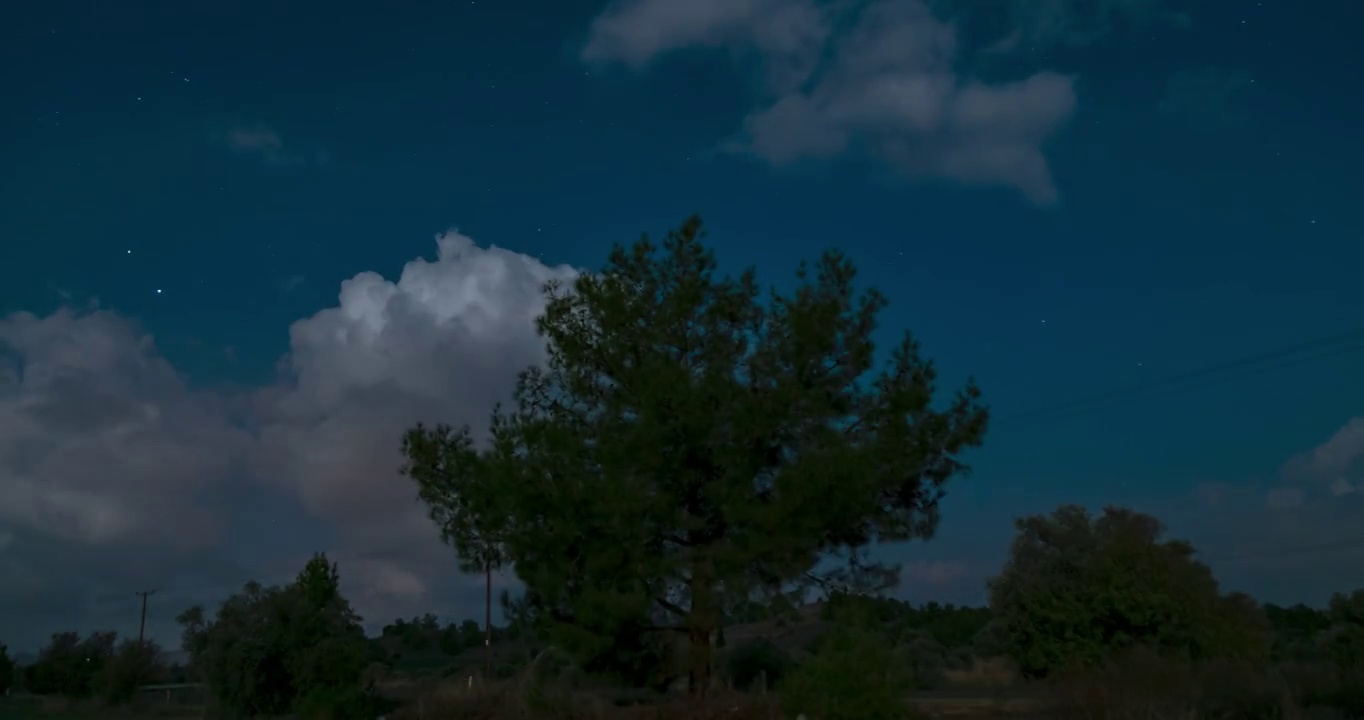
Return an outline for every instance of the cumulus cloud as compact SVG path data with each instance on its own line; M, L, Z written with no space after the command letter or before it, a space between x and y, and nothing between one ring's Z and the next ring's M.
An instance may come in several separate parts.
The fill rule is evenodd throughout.
M1074 113L1075 96L1072 77L1052 72L1037 72L1012 81L995 83L978 80L959 70L963 52L955 27L921 0L822 3L815 0L744 0L737 2L677 0L629 0L614 5L594 21L582 57L597 62L616 60L638 69L664 53L689 47L727 48L739 55L750 54L762 59L767 81L758 106L742 123L741 133L728 145L778 165L856 152L887 161L910 176L1016 188L1037 203L1053 203L1059 196L1042 146Z
M1193 500L1156 513L1159 517L1176 519L1170 524L1175 533L1192 539L1220 575L1235 587L1283 588L1267 597L1273 601L1299 602L1306 596L1321 602L1332 592L1364 584L1364 544L1357 528L1364 527L1364 494L1359 491L1364 479L1364 418L1353 418L1317 446L1290 458L1282 467L1279 478L1271 483L1206 483L1195 488Z
M481 591L481 579L462 577L415 497L415 488L399 474L401 433L418 420L482 426L495 402L509 397L517 371L544 356L532 319L543 310L542 285L549 280L572 281L577 272L497 247L482 247L452 230L436 238L436 258L412 260L395 280L364 272L342 283L336 305L293 323L279 380L244 395L193 390L136 325L115 312L62 310L43 318L25 312L0 318L0 617L58 613L51 622L98 617L91 595L161 586L163 602L215 601L253 576L268 583L288 579L313 550L325 550L342 565L343 581L361 613L378 618L431 610L452 599L471 604Z
M417 420L481 424L493 404L507 396L518 370L540 359L543 348L533 329L533 320L543 309L542 285L551 280L570 281L576 273L569 267L550 268L531 257L495 247L484 249L453 230L439 237L436 261L412 260L394 282L373 273L362 273L342 283L337 305L292 324L285 379L261 396L261 476L287 478L313 511L353 524L384 524L374 517L398 505L391 487L375 478L391 477L400 461L397 452L402 431Z
M173 540L177 546L189 547L213 542L221 524L207 503L247 448L247 436L232 424L219 399L190 390L173 367L158 355L153 340L128 321L109 311L80 314L64 309L45 318L19 312L0 319L0 357L8 361L0 375L0 523L82 543Z
M256 407L260 425L254 468L256 475L280 483L299 498L306 510L344 530L345 550L356 559L347 566L372 590L401 600L423 597L433 577L450 575L449 556L415 498L415 489L399 476L401 434L417 420L482 426L493 404L508 397L518 371L542 358L543 348L532 322L543 309L542 287L548 280L571 281L577 273L567 266L548 267L531 257L496 247L480 248L469 238L453 230L438 237L436 261L410 261L395 282L373 273L362 273L342 283L337 305L292 324L285 377L257 397Z
M1290 480L1302 480L1329 483L1334 487L1347 486L1364 477L1364 417L1356 417L1349 420L1322 444L1290 460L1284 467L1283 475Z

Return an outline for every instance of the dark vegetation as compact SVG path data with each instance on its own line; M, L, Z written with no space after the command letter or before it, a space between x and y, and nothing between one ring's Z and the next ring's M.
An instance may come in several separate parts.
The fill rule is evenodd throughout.
M884 596L898 584L896 570L867 555L872 543L932 538L945 486L967 470L962 454L983 442L989 416L973 383L943 398L934 367L907 335L877 366L871 338L884 298L855 290L853 266L836 252L801 270L790 293L762 292L753 273L721 278L693 219L657 248L646 240L614 251L605 269L566 288L551 286L538 329L549 345L548 361L521 374L512 404L494 411L486 435L460 428L415 426L402 439L406 474L466 572L514 571L525 590L500 597L503 626L487 628L475 620L444 624L432 615L392 622L370 639L340 590L338 568L319 554L285 587L249 584L211 613L197 606L180 615L188 667L166 667L154 643L118 642L113 633L55 634L36 662L18 672L0 651L0 686L96 703L107 716L126 704L149 713L145 685L199 683L209 698L195 713L229 717L374 718L779 718L873 720L955 710L1081 718L1233 718L1364 717L1364 590L1335 596L1328 608L1262 606L1245 595L1224 593L1192 546L1166 537L1155 518L1113 507L1096 516L1073 505L1019 520L1007 563L989 583L989 607L913 606Z

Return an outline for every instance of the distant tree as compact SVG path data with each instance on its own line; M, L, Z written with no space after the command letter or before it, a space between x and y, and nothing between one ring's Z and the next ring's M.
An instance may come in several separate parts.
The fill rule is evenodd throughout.
M1243 595L1222 596L1209 567L1194 559L1195 551L1187 542L1161 539L1164 530L1157 519L1131 510L1109 507L1096 519L1081 507L1066 505L1046 516L1031 516L1016 520L1017 534L1002 572L989 583L991 610L1007 631L1007 651L1026 675L1038 676L1071 666L1094 666L1110 655L1141 646L1198 659L1223 656L1263 661L1268 657L1271 640L1269 625L1258 605Z
M401 618L381 628L381 645L385 651L399 655L410 653L420 653L434 648L441 649L441 642L442 629L437 618L430 613L407 621Z
M492 601L492 574L507 562L502 523L496 520L495 498L469 490L470 478L484 474L484 470L473 467L482 461L482 456L473 450L473 439L466 433L455 433L443 426L429 432L420 427L405 434L402 445L403 454L408 459L399 470L417 483L420 497L427 505L430 517L439 529L442 540L454 548L463 572L484 574L485 583L484 674L491 677ZM461 631L460 643L464 647L474 647L474 643Z
M458 626L452 623L446 626L441 630L438 643L441 650L448 655L458 655L464 648Z
M792 293L772 292L765 305L753 271L721 278L697 217L690 219L658 248L645 237L629 248L616 246L602 272L580 275L569 292L554 283L546 287L547 307L535 325L548 344L547 361L520 374L513 409L493 412L488 444L478 445L468 429L417 426L405 435L406 473L416 481L435 521L466 561L478 563L494 546L526 585L541 627L562 647L589 661L608 658L633 645L641 657L656 657L660 632L686 640L692 689L706 687L713 637L727 607L804 582L820 559L843 550L849 576L873 575L884 585L894 573L865 557L868 545L932 535L945 482L966 469L958 455L981 442L988 419L974 384L968 383L945 408L937 408L937 373L908 336L889 352L887 368L875 375L873 333L886 299L876 291L857 292L853 263L837 252L826 253L813 269L802 264Z
M184 629L184 645L196 670L225 707L237 713L261 715L325 713L337 718L366 717L371 700L362 684L362 675L369 662L368 646L359 619L340 592L338 569L321 554L311 558L292 585L266 588L253 581L225 601L212 621L207 620L201 607L190 608L178 618Z
M9 656L7 646L0 642L0 695L7 694L14 684L16 667L13 659Z
M95 680L95 691L104 701L114 704L127 702L134 697L139 687L165 680L169 670L159 659L162 650L155 642L124 639L104 664Z
M75 632L63 632L52 635L49 645L42 649L37 660L27 669L26 688L36 694L52 694L75 698L90 697L96 689L96 679L100 674L106 662L113 654L117 635L112 632L92 633L83 639Z
M1331 624L1323 633L1327 650L1330 656L1338 665L1355 670L1364 670L1364 588L1348 594L1338 593L1332 596L1327 615Z
M1307 661L1323 659L1325 651L1320 640L1322 634L1332 625L1331 617L1327 611L1298 604L1288 607L1266 604L1263 609L1272 629L1274 638L1272 654L1274 660L1279 662L1292 660Z

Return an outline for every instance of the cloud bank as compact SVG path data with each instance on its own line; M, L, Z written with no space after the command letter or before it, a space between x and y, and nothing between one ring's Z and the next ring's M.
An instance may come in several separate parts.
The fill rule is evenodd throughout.
M932 4L918 0L875 0L871 2L820 2L816 0L626 0L613 5L593 21L581 57L593 63L617 62L641 72L658 57L689 48L725 49L739 60L756 60L764 76L752 109L729 147L777 165L856 154L885 161L910 177L947 180L969 185L1010 187L1040 205L1056 202L1060 195L1043 150L1048 139L1063 127L1076 108L1074 81L1069 75L1042 70L1006 81L988 81L970 73L971 58L983 50L962 45L954 17L963 11L949 3ZM1053 22L1043 22L1035 10L1018 13L1016 32L1055 43L1080 31L1055 24L1075 15L1068 6L1052 3ZM1100 35L1110 30L1110 21L1093 31Z
M327 549L338 561L361 610L385 620L402 611L430 610L431 593L459 596L464 583L399 469L401 433L417 421L483 424L494 402L508 398L517 370L540 360L544 349L532 326L543 307L541 287L548 280L571 281L577 273L567 266L549 267L530 257L496 247L481 247L454 230L438 237L436 259L411 261L395 281L364 272L342 283L336 305L294 323L278 381L246 395L229 396L192 389L137 324L109 310L79 312L66 308L44 318L21 312L0 318L0 614L61 593L72 603L63 613L111 592L131 594L133 582L165 585L196 567L221 566L222 591L254 575L292 570L270 562L271 549L245 561L213 554L244 536L288 536L323 528L294 547L277 547L300 565L308 550ZM280 497L291 500L300 516L263 518Z

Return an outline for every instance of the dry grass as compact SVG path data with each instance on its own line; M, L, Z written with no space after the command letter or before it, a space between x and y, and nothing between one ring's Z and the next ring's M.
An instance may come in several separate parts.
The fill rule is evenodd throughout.
M1003 658L974 658L970 668L954 670L944 670L942 674L945 685L952 688L962 688L995 690L1013 687L1018 684L1018 673L1012 663Z
M1235 662L1217 662L1195 665L1165 658L1148 651L1138 651L1096 670L1071 675L1049 684L1055 716L1061 720L1292 720L1360 717L1358 708L1340 707L1341 692L1349 692L1357 678L1343 676L1334 670L1319 668L1312 672L1289 673L1283 669L1266 668Z
M422 694L389 716L393 720L441 720L448 718L475 720L508 720L530 718L541 720L721 720L779 720L783 717L772 698L732 693L723 693L702 699L663 699L643 704L619 705L607 693L554 683L532 684L523 678L469 687L467 681L447 682Z

